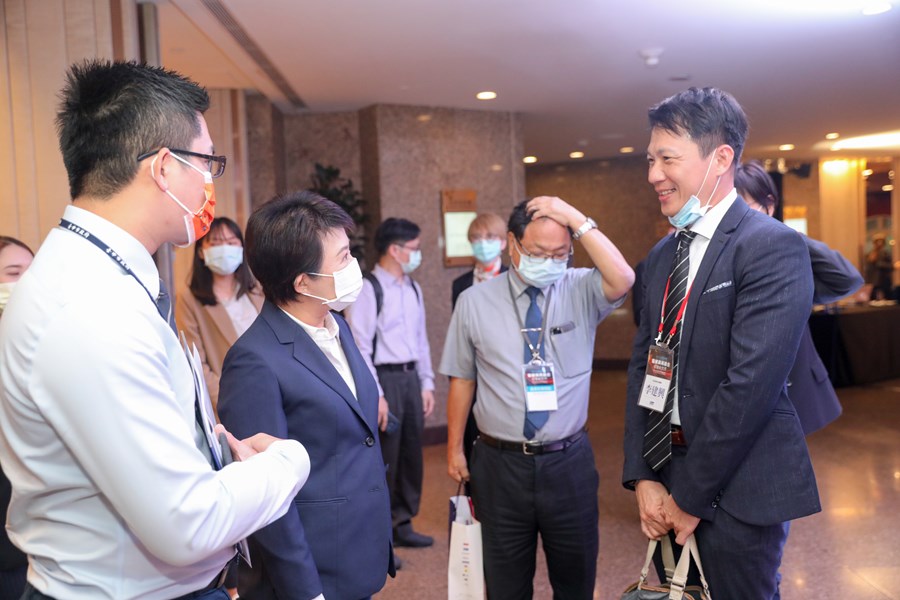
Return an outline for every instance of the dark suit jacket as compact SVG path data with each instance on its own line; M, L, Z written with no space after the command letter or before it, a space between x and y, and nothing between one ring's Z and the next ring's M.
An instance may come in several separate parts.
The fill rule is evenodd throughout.
M453 280L452 285L452 308L454 308L458 298L461 293L473 285L474 279L474 271L470 271ZM506 271L508 267L505 265L501 265L500 270L500 274Z
M710 242L693 283L683 323L679 353L678 391L681 422L687 444L683 479L672 482L669 491L683 511L711 521L720 508L743 522L755 525L771 525L820 511L815 479L799 420L787 394L786 380L809 315L813 290L809 256L801 236L767 215L750 210L740 197L728 210ZM663 294L676 246L675 236L667 236L649 253L643 285L644 307L629 368L623 482L627 487L637 480L660 480L642 457L648 410L638 406L648 350L658 328Z
M308 600L324 592L327 600L357 600L381 590L389 570L393 576L390 505L377 429L378 388L360 355L345 320L335 313L341 343L356 384L358 401L334 367L306 332L279 308L267 301L256 321L225 355L218 411L222 422L238 439L260 432L301 441L310 455L311 474L286 515L252 536L251 554L254 570L243 569L240 576L240 595L245 598L270 598Z
M822 428L840 416L842 408L829 378L828 373L816 350L808 326L803 332L796 359L788 380L788 394L797 411L805 434L809 434ZM863 278L854 266L838 252L831 249L823 243L804 236L811 260L815 289L813 303L825 304L837 301L858 289L863 283Z

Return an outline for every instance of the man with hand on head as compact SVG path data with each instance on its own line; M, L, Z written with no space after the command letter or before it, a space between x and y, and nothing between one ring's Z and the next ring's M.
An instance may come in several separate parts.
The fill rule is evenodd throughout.
M591 219L558 197L539 197L516 205L509 219L510 271L463 292L453 313L441 364L441 373L452 377L448 401L448 474L457 482L469 480L476 513L482 525L487 593L492 600L532 598L538 534L542 541L555 598L593 599L598 549L597 475L591 444L585 435L596 326L623 301L633 282L633 272L621 254ZM463 431L477 385L478 398L473 410L479 432L469 464L463 450ZM568 269L574 241L581 242L594 267Z
M673 530L682 546L694 532L713 598L777 598L777 574L786 537L784 522L820 511L816 484L799 419L788 396L786 381L811 309L813 285L809 254L800 235L773 219L750 209L734 188L734 179L748 129L744 112L733 96L714 88L692 88L667 99L650 109L649 182L657 192L661 210L678 232L661 240L648 255L643 283L643 310L629 367L624 447L623 485L636 491L643 534L655 540Z
M210 103L205 89L174 72L139 64L95 61L71 67L57 121L73 202L65 211L59 227L50 232L0 320L0 459L14 489L7 522L11 540L30 557L25 600L72 599L228 600L221 581L241 539L285 514L309 473L309 457L301 444L259 434L240 442L229 435L227 440L238 461L217 471L210 464L216 452L204 433L191 367L171 324L171 304L151 255L167 242L187 247L207 232L216 206L213 179L224 172L225 157L216 156L203 114Z

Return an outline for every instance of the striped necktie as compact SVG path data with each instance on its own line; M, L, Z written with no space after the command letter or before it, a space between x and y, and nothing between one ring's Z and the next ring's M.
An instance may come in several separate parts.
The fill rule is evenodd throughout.
M673 353L672 379L666 398L665 406L662 412L650 411L643 443L643 456L654 471L661 469L671 458L671 417L674 405L677 385L678 355L681 333L681 326L668 344ZM688 290L689 262L689 247L697 233L683 229L678 235L678 243L669 280L669 292L664 300L663 339L668 336L676 322L680 309Z

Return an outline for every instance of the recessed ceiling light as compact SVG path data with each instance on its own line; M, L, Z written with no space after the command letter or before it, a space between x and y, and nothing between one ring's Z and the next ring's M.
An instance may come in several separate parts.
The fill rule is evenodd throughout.
M417 116L417 120L420 122L428 122L432 119L432 115L428 114L421 114Z
M789 151L794 150L795 146L792 144L781 144L783 145L779 145L778 149L781 151Z
M621 147L619 150L620 153L625 154L633 153L634 151L634 147L626 146L625 147Z
M497 93L492 91L483 91L476 94L476 98L480 100L492 100L497 98Z
M501 164L495 164L491 165L490 170L496 172L502 171L503 167Z
M887 132L876 134L843 139L834 143L832 146L832 150L867 149L891 149L900 148L900 130L897 131Z
M831 132L833 133L828 133L825 135L825 139L832 140L840 138L840 134L836 132Z
M569 157L573 159L579 159L584 157L584 152L580 151L572 151L574 152L570 152Z
M868 178L870 176L874 173L873 169L866 169L861 172L861 174L864 178Z
M892 184L887 184L882 186L882 191L887 192L893 191L894 187Z
M524 164L532 164L537 162L537 157L533 156L527 156L522 159Z

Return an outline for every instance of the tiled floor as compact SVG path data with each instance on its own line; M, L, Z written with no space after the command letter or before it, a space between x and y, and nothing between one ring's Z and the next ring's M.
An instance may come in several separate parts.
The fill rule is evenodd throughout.
M816 471L824 512L793 523L782 568L782 597L786 600L900 600L900 390L900 379L879 384L838 390L845 412L838 421L808 439ZM620 486L625 377L622 371L603 371L594 373L589 433L595 450L601 478L599 495L600 517L600 551L595 599L617 600L622 590L637 578L646 547L638 526L637 512L633 494ZM425 448L425 486L421 513L415 522L416 528L436 538L433 548L397 550L405 565L395 580L390 579L377 600L436 599L447 598L446 572L448 539L447 528L447 498L455 493L456 485L446 474L445 445ZM540 558L534 597L539 600L552 598L544 566Z

